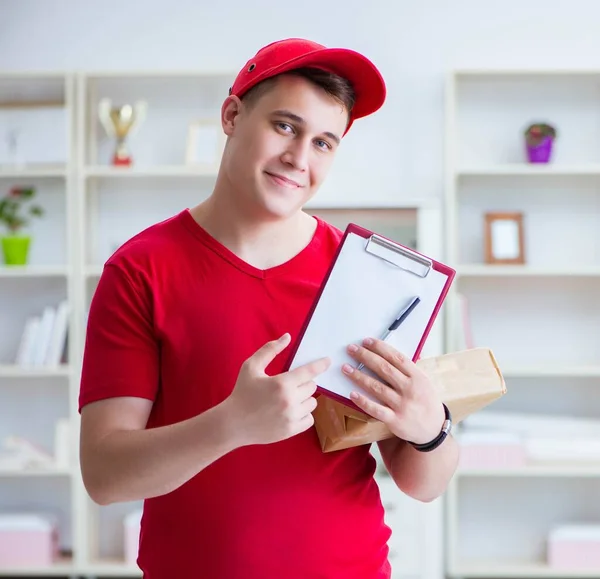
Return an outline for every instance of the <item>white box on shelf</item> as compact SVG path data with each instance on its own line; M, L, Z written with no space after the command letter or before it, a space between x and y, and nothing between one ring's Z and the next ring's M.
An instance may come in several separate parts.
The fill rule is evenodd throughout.
M141 525L142 509L129 513L124 519L124 553L125 563L128 565L136 565L138 554L140 529Z
M460 447L459 468L514 468L524 466L527 462L526 450L519 436L509 432L491 430L487 431L483 430L479 431L475 430L460 433L457 437Z
M600 569L600 522L595 524L587 523L558 525L551 530L548 537L547 556L549 566L553 568L574 570L591 569Z
M57 559L59 554L57 526L51 518L40 514L26 513L12 513L8 514L0 514L0 567L37 566L47 566L53 564Z

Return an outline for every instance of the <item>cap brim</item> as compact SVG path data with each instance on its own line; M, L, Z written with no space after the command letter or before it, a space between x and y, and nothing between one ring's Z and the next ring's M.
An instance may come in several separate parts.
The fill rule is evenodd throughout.
M323 48L298 57L268 71L268 77L301 67L312 66L326 70L345 78L352 84L356 94L356 100L352 112L352 118L356 119L372 114L382 106L386 97L386 86L383 78L379 71L372 62L360 53L348 49L336 48Z

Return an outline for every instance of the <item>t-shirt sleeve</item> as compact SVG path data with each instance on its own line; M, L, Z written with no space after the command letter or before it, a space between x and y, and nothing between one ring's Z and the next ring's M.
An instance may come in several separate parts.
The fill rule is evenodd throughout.
M154 331L152 301L150 291L134 284L129 274L119 265L110 263L105 266L90 305L88 317L83 357L79 397L79 411L90 402L113 397L130 396L154 400L159 385L159 347Z

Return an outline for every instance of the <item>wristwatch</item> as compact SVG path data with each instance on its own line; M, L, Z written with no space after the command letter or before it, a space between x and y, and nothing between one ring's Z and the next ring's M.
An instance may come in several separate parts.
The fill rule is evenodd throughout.
M445 414L445 418L440 433L434 439L429 442L421 444L418 444L408 441L415 449L421 452L429 452L439 447L446 438L450 432L452 427L452 419L451 414L447 406L442 403Z

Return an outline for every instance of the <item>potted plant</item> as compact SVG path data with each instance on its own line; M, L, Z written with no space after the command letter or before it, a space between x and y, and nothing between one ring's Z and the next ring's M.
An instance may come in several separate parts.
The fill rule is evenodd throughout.
M36 192L35 187L13 187L0 201L0 220L7 229L7 234L1 237L5 265L25 265L28 259L31 237L23 231L29 224L32 217L41 217L44 213L42 208L32 202Z
M554 141L556 137L556 130L552 125L545 123L534 123L529 125L525 131L525 141L527 157L530 163L548 163L551 158Z

